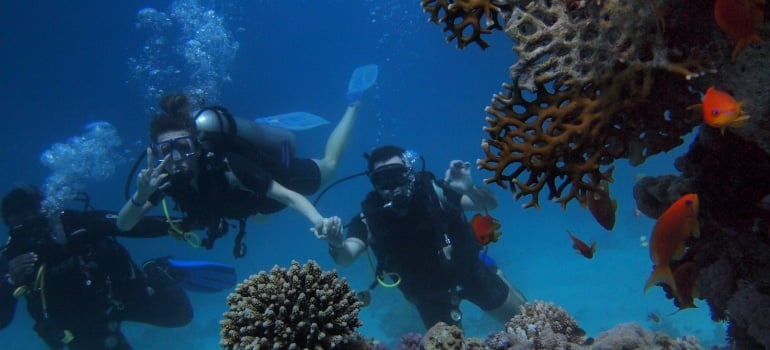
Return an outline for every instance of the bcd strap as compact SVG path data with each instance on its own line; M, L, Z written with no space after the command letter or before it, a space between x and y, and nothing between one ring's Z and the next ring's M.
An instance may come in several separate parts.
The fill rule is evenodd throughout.
M246 218L241 218L239 221L239 231L235 238L233 252L234 258L240 258L245 256L247 252L247 246L243 242L246 232L245 228L246 224Z

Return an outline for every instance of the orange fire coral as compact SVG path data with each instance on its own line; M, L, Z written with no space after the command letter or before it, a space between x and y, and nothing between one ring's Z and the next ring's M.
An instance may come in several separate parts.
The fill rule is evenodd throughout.
M430 21L437 24L442 23L446 24L443 30L452 32L447 38L448 43L457 38L457 47L463 49L469 44L474 42L484 49L488 48L489 44L481 38L482 34L491 34L493 29L503 30L498 18L501 12L501 8L493 4L493 0L422 0L421 5L425 11L431 14ZM472 32L468 35L462 35L467 26L472 26ZM485 26L481 25L482 16L485 17ZM443 12L444 16L439 15Z
M536 82L536 93L530 94L517 83L503 85L507 92L496 95L486 111L492 116L487 118L488 126L483 129L491 136L482 145L487 158L479 160L479 167L495 172L484 182L497 184L514 192L516 199L529 195L532 199L523 207L539 207L539 191L546 187L549 191L548 198L558 201L564 208L572 198L585 205L587 191L597 191L601 180L612 181L612 163L619 158L629 158L633 164L639 164L647 157L672 148L682 143L681 137L699 123L699 119L686 111L686 96L667 96L669 89L686 88L686 80L665 70L654 70L638 65L617 68L592 81L573 85L554 83L552 87Z

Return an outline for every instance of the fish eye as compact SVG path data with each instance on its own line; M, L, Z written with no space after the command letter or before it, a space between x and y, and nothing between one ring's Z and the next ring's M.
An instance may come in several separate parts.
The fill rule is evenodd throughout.
M711 114L714 116L718 116L720 114L719 110L715 109L713 109Z
M690 206L692 205L692 201L691 200L687 200L685 203L685 205Z

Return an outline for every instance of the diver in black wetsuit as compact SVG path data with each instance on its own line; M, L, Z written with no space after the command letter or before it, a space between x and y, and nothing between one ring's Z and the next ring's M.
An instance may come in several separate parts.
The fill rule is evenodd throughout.
M115 214L103 211L83 211L65 210L60 215L44 216L40 210L43 196L38 189L29 187L14 189L2 199L2 218L10 230L8 243L0 254L0 328L5 329L13 319L18 299L25 298L29 314L35 321L34 329L51 349L132 349L120 330L121 321L135 321L163 327L182 327L191 321L193 312L187 295L158 260L152 260L142 269L138 268L125 248L112 236L120 232L115 225ZM135 237L154 237L167 235L168 226L163 219L146 217L130 231L120 235Z
M463 211L495 209L498 202L491 192L473 185L470 175L470 164L459 161L452 162L444 181L437 181L432 173L413 169L418 157L416 153L394 146L383 146L366 155L368 162L367 172L374 188L361 204L361 213L353 218L348 227L348 237L334 236L328 238L329 253L338 264L345 266L350 264L369 247L377 258L376 280L372 288L378 283L388 287L398 287L404 295L417 308L426 329L439 322L461 326L460 300L469 300L502 323L509 321L526 301L520 291L505 280L496 267L480 259L481 246L476 240ZM383 281L385 275L396 278L389 284Z

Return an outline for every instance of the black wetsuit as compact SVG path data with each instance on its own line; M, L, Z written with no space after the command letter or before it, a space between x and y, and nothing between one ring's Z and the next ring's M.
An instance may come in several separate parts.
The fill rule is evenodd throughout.
M131 349L120 329L121 321L132 321L167 327L182 327L191 321L193 312L187 295L175 281L157 268L143 271L136 266L128 252L112 235L139 237L167 236L168 225L158 217L145 217L131 231L120 232L115 224L116 213L100 211L68 211L61 215L62 227L68 242L62 245L45 238L51 235L47 225L41 225L13 236L0 255L0 274L6 275L10 259L24 253L35 252L38 257L35 273L29 275L23 283L29 290L24 296L29 313L35 321L34 329L51 349L63 349L66 345L62 341L69 332L73 337L68 346L72 350L83 349ZM0 329L7 327L13 319L17 303L14 293L18 286L11 285L4 278L0 285Z
M362 221L362 215L354 217L349 226L348 236L360 239L371 248L378 260L378 270L398 274L401 278L399 288L408 300L415 305L426 328L433 326L438 321L459 325L461 321L452 319L450 312L457 309L460 299L467 299L486 311L496 308L505 302L509 287L503 279L496 274L496 269L483 263L478 257L481 247L475 240L470 226L461 208L461 195L451 189L442 181L435 182L442 190L446 200L441 202L433 187L434 177L431 173L417 173L417 181L406 214L401 216L383 206L386 201L376 192L370 192L362 204L362 212L367 224ZM443 252L448 240L451 245L451 257L447 258Z
M208 237L204 244L208 249L212 247L214 240L225 234L228 226L225 220L232 219L244 221L247 217L257 214L269 214L282 210L286 206L266 196L273 180L287 188L304 195L309 195L319 190L321 179L320 170L315 162L311 159L292 158L287 166L280 164L267 164L230 152L224 159L200 157L197 184L197 191L188 184L172 183L170 187L152 194L149 200L156 205L166 195L172 198L184 215L182 230L208 229Z

